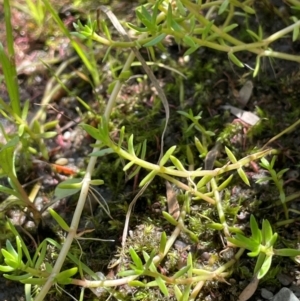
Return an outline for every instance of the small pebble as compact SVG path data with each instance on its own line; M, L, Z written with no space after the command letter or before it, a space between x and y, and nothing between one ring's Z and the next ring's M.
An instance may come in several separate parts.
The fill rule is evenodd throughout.
M56 164L62 166L64 166L68 164L68 159L66 158L60 158L56 160L55 163Z
M272 298L273 297L273 293L268 290L264 288L262 288L261 291L261 297L268 300Z
M285 274L281 274L283 273L277 275L277 279L283 286L287 286L291 284L293 280L294 279L289 276Z
M66 131L65 133L64 131L63 137L65 140L69 140L71 136L71 135L70 131Z
M211 257L211 254L208 252L203 252L201 255L201 259L206 261L210 259L209 258Z
M274 301L299 301L299 299L294 295L292 291L287 288L284 287L276 294L273 300Z

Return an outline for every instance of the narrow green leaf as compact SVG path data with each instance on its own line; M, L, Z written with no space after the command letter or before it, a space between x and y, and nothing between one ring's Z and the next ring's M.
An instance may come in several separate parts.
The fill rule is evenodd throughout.
M7 250L2 249L2 252L4 256L4 257L9 258L13 260L13 259L17 259L18 258L18 254L16 250L14 248L9 240L6 240L6 248ZM7 253L9 254L6 254L5 256L3 252Z
M81 127L92 137L97 140L98 140L102 141L103 137L100 133L98 128L97 130L96 128L91 126L87 124L81 124Z
M125 270L127 271L122 271L117 273L118 276L121 277L125 277L129 276L138 275L137 271L135 270Z
M193 265L193 257L191 252L188 253L187 262L187 266L189 266L192 268L188 270L187 274L188 278L191 278L193 275L192 269Z
M0 43L0 63L2 67L2 72L3 72L7 90L9 95L11 106L12 112L18 116L21 116L20 99L18 82L17 81L17 74L15 66L14 57L14 51L12 46L12 53L8 55L6 55L5 51L1 42ZM8 29L7 32L7 38L9 38L12 34L12 32L8 32ZM9 23L10 25L11 20L7 20L7 24ZM5 0L4 3L9 3L9 1ZM7 18L7 16L4 17Z
M206 39L208 35L211 30L211 28L214 23L214 21L210 21L204 28L203 32L202 33L202 39L204 40Z
M70 230L70 229L69 225L65 222L63 218L56 213L52 208L49 208L48 211L51 215L64 231L69 232Z
M159 10L158 8L161 4L163 0L157 0L155 3L155 4L152 10L152 18L151 16L152 23L156 23L157 19L157 17Z
M6 272L4 273L9 272L10 272L15 270L16 269L10 266L6 266L0 265L0 271L2 272Z
M17 258L12 259L6 258L5 259L5 263L9 266L10 266L15 269L19 269L20 268L20 264L19 266Z
M266 169L269 169L270 168L270 164L268 160L267 159L263 157L264 158L261 158L260 166Z
M192 284L190 283L186 285L185 285L182 298L180 301L188 301L191 299L189 298L192 286Z
M249 29L246 29L247 33L253 37L255 41L260 41L261 39L260 38L256 33Z
M23 106L22 112L21 115L22 120L26 121L28 114L29 107L30 103L29 99L27 100L26 100ZM57 120L56 122L58 122Z
M262 244L267 244L267 242L271 240L273 235L273 231L271 226L268 220L263 220L262 225Z
M244 66L244 65L232 52L228 52L228 56L231 61L237 66L241 68L245 67Z
M24 135L25 124L21 124L20 126L19 124L18 132L18 136L21 137L22 137L23 133Z
M261 183L272 180L272 177L264 177L259 179L254 183Z
M223 191L230 183L233 177L233 175L230 175L226 180L219 185L217 189L219 190L217 191Z
M128 140L128 152L132 155L136 157L136 156L133 143L133 134L131 135L130 136Z
M21 241L19 236L16 237L16 241L18 256L18 265L20 268L23 264L22 259L23 256L22 247Z
M73 179L68 179L65 181L64 181L57 185L57 186L54 193L56 199L61 199L65 197L73 195L80 191L82 186L82 179L78 178L71 178Z
M256 13L254 9L249 6L245 5L245 7L243 4L242 8L246 13L251 14L255 14Z
M78 272L78 268L77 267L73 267L73 268L68 269L61 272L55 277L55 280L59 283L67 283L65 282L66 280L68 284L69 282L69 278L73 276Z
M57 132L51 131L53 132L49 132L41 133L38 135L36 135L36 137L44 139L50 139L57 136Z
M223 230L224 228L224 226L222 224L218 223L211 223L207 225L208 228L216 230Z
M109 41L111 41L111 37L110 30L109 30L106 22L104 18L102 21L101 19L101 28L103 32Z
M140 182L139 187L143 187L145 184L149 182L156 176L157 172L158 171L152 170L148 175L147 174L145 178L144 176L144 179Z
M175 285L174 288L174 290L176 298L177 301L182 301L182 293L177 285Z
M143 16L143 18L144 18L150 22L155 21L157 20L152 20L152 17L148 11L143 4L140 8L141 8L141 12Z
M194 46L196 47L192 47L190 48L186 51L185 52L183 55L183 56L187 56L193 53L199 48L201 47L198 45Z
M133 248L131 247L130 246L129 252L133 261L135 265L138 270L143 270L143 264L140 258Z
M144 259L146 262L146 264L144 265L144 269L146 272L149 268L152 271L157 271L156 268L155 263L154 265L153 259L156 255L156 251L154 248L151 252L150 256L144 251L143 250L143 255Z
M93 152L90 154L88 155L91 156L102 157L115 152L114 151L114 150L110 148L106 148L95 152Z
M142 282L137 280L132 280L134 281L130 281L128 284L133 287L146 287L146 284Z
M23 252L25 255L27 259L29 264L32 265L32 262L31 257L29 253L28 249L24 241L20 235L19 234L15 227L9 219L8 218L7 222L9 226L10 229L15 236L15 237L19 237L20 241L21 240Z
M198 182L196 186L198 190L205 186L206 184L210 182L210 181L213 177L214 176L210 176L206 175L207 176L202 177L199 182Z
M90 181L90 185L99 186L104 184L104 181L100 179L94 179Z
M235 237L233 238L227 238L231 243L239 247L247 249L251 251L253 251L257 250L258 247L259 249L259 244L256 243L253 239L249 238L246 237L238 233L237 233Z
M0 152L0 153L5 150L11 148L15 148L19 142L19 138L18 136L14 136L11 140L7 141L9 142L7 143L3 146L1 147Z
M171 21L171 25L172 29L176 32L182 32L182 28L173 18Z
M258 256L254 270L254 275L258 274L258 273L262 266L266 257L266 254L262 252L260 252L260 254Z
M208 148L204 146L197 137L194 138L195 144L195 145L201 156L201 157L206 155L208 151L207 149Z
M28 273L20 275L5 275L5 278L15 281L19 281L27 279L32 277L32 274Z
M140 33L144 32L148 32L148 28L146 27L139 27L131 23L127 22L126 25L130 28L136 31L136 32L140 32Z
M48 279L42 278L27 278L29 279L20 280L21 283L26 284L38 285L41 286L45 284L47 280Z
M30 284L25 284L24 286L25 300L27 301L31 301L32 299L31 293L32 291L32 285Z
M227 33L231 31L237 27L238 27L238 24L234 23L235 24L231 24L227 26L224 28L223 27L223 31Z
M6 41L8 49L8 52L9 56L13 58L15 55L14 47L14 43L13 30L11 22L12 19L10 5L10 1L8 0L4 0L4 13L5 19L6 37Z
M275 255L289 257L295 257L300 255L300 250L292 249L288 248L285 248L281 249L275 249L273 250Z
M145 159L147 147L147 142L146 138L143 142L142 147L140 158L143 160Z
M187 12L186 8L185 8L180 0L176 0L176 6L181 16L185 17L187 13Z
M170 158L170 159L175 166L179 171L186 171L186 169L185 169L180 161L181 160L179 160L175 157L171 155Z
M165 219L170 223L175 226L179 225L178 224L178 222L168 213L164 211L162 213Z
M253 73L253 77L256 77L257 76L260 69L260 56L257 56L256 59L256 63L255 68Z
M161 277L157 277L156 280L157 283L159 288L160 288L161 292L163 293L165 297L169 297L168 289L167 288L164 281L163 281Z
M139 166L135 168L133 172L131 172L128 176L128 180L132 179L134 177L140 172L141 166Z
M230 148L229 150L226 146L225 149L227 155L229 159L232 163L237 163L237 160L233 154L230 150Z
M14 191L14 190L1 185L0 186L0 192L2 192L6 194L11 195L18 197L19 196L18 192ZM0 207L0 211L4 211L2 210L1 209L2 208L4 207L2 206L1 206L3 202L3 200L1 204L0 202Z
M124 140L125 134L125 126L122 126L121 131L120 129L120 134L118 135L120 135L118 143L118 147L121 148ZM146 139L144 142L145 144Z
M243 167L241 167L237 169L237 171L240 177L246 185L250 186L250 183L247 177L247 176L242 168Z
M295 26L297 27L294 27L293 32L293 41L294 43L297 39L299 35L299 26ZM291 16L290 18L295 24L298 20L296 16Z
M182 268L178 271L171 277L174 279L176 279L184 275L190 270L192 270L190 265L189 265L187 266L186 266Z
M156 30L156 24L152 22L152 18L151 17L147 10L147 9L144 8L144 6L141 7L142 12L141 12L138 10L136 10L136 14L138 18L145 27L151 32L155 32Z
M168 4L167 19L167 29L170 30L171 30L173 17L172 12L172 7L170 3Z
M252 216L251 214L250 219L250 226L252 237L257 243L261 244L262 239L262 235L261 231L258 226L257 222L253 214Z
M159 253L164 254L165 249L167 240L167 237L165 232L162 232L161 237L159 249Z
M219 8L218 13L218 15L221 15L227 8L229 4L229 0L224 0Z
M273 237L268 241L267 242L266 246L269 247L273 247L275 244L277 240L278 236L278 235L279 234L275 233L271 236Z
M35 268L38 269L39 269L45 258L46 253L47 249L47 245L45 240L41 245L40 243L39 250L38 249L35 255L36 257Z
M283 174L287 172L289 169L290 168L285 168L287 169L280 170L277 174L277 178L280 179L282 178Z
M259 271L257 277L257 279L261 279L262 278L266 275L270 268L272 261L272 255L270 255L265 258L264 262Z
M197 43L196 45L195 43L192 37L191 37L187 35L186 34L183 38L184 43L188 46L192 48L193 48L197 47Z
M260 245L257 249L251 252L249 252L246 254L250 257L257 257L261 251Z
M275 162L277 158L277 156L273 156L270 164L270 168L273 169L275 164Z
M248 245L249 244L240 241L234 238L228 237L227 236L227 240L232 244L238 247L242 248L247 249Z
M129 162L123 167L123 171L127 171L128 170L133 166L135 165L135 161L131 161Z
M164 33L162 33L143 45L145 47L150 47L155 45L161 42L166 36L166 34Z
M160 166L164 166L167 161L168 161L170 157L174 152L176 148L176 144L175 146L170 147L168 150L161 159L159 163Z

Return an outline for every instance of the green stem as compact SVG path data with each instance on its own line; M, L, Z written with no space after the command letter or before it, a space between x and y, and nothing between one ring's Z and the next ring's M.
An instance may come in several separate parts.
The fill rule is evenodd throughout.
M230 234L222 206L222 202L220 198L220 194L219 193L217 184L215 178L212 178L210 183L211 183L212 190L214 193L214 197L216 204L217 209L220 221L223 226L224 233L227 238L228 236L229 238Z
M64 263L73 241L76 235L79 223L88 193L92 174L98 157L91 156L86 172L85 176L82 182L82 186L81 191L74 214L70 227L70 230L65 241L50 275L47 280L47 281L35 299L35 301L43 301L54 282L56 277L59 273ZM119 79L116 84L109 100L109 108L105 110L105 117L108 121L110 114L111 110L121 87ZM133 54L129 56L122 70L122 72L128 71L132 62L134 58ZM92 152L96 152L100 150L100 147L95 147ZM102 142L97 140L96 145Z
M160 176L165 175L188 178L198 177L202 177L208 175L213 177L224 173L233 170L235 170L247 164L252 161L254 161L267 155L272 154L277 151L268 149L263 151L258 152L254 154L241 159L236 163L230 164L225 166L221 168L217 168L213 170L206 170L184 171L176 170L171 167L162 166L145 161L128 153L127 151L120 148L111 141L110 141L108 145L111 148L120 156L128 161L133 162L137 165L149 170L153 171L157 171Z

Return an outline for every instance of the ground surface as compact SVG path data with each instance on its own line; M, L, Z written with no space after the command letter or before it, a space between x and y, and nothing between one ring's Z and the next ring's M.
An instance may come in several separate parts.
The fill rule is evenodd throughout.
M195 115L203 111L200 124L216 134L209 145L211 150L220 138L222 146L218 159L221 165L226 163L225 146L229 147L239 159L247 155L253 150L261 148L265 143L299 119L300 105L299 67L297 63L279 60L272 62L265 60L261 73L253 80L246 69L240 69L229 63L226 54L202 48L186 62L181 58L184 51L174 41L170 41L166 60L157 52L159 62L182 72L188 78L180 81L174 72L158 67L154 68L155 74L164 88L171 108L171 116L166 141L166 148L177 144L181 150L192 143L197 131L183 132L183 122L176 111L192 109ZM101 61L105 52L101 46L95 46L99 59L98 64L101 76L101 84L93 90L90 85L86 72L72 50L67 39L49 22L40 30L26 12L15 6L12 11L12 23L14 28L17 66L22 101L30 99L30 113L34 116L41 102L52 75L63 62L70 58L74 58L61 75L71 94L58 87L47 108L47 121L58 119L57 137L46 141L50 157L48 162L38 156L32 159L35 164L18 169L23 184L41 177L41 188L37 201L43 206L50 202L55 186L68 176L63 172L54 170L46 163L53 163L60 158L67 158L70 168L85 169L92 139L77 125L81 121L97 125L97 114L101 115L108 97L107 89L113 78L112 69ZM84 260L93 270L113 275L115 271L106 269L119 251L123 223L128 205L137 191L137 181L143 177L143 173L134 180L127 180L122 171L122 164L111 157L100 162L96 174L106 182L104 186L99 187L99 191L109 204L114 223L96 206L87 206L80 227L95 229L91 237L114 239L115 243L104 243L94 242L84 246ZM139 142L146 138L152 150L147 160L156 162L159 154L158 141L164 118L163 108L155 98L149 82L141 78L125 84L112 117L116 129L125 124L127 133L133 133ZM237 179L230 187L232 206L242 200L237 222L241 227L247 228L250 214L254 214L260 222L265 217L274 225L283 219L282 207L276 204L280 196L272 183L261 185L254 184L263 172L258 166L249 166L246 171L252 185L250 189ZM136 205L130 227L132 235L128 243L134 245L141 237L146 240L139 243L150 244L143 236L147 225L152 225L152 244L159 243L155 238L164 229L169 235L173 228L162 219L161 212L167 209L162 199L167 194L164 181L156 179ZM286 195L296 194L299 190L300 132L298 127L269 146L281 150L275 169L291 169L284 178ZM250 280L254 262L245 255L237 269L227 283L212 283L203 291L202 300L237 300L237 296ZM264 278L252 300L259 300L262 287L274 293L284 286L297 288L299 275L298 268L289 258L285 259L274 260L273 274ZM186 237L181 237L180 242L194 254L200 265L204 264L214 269L214 256L223 249L218 231L206 230L199 235L201 243L196 246ZM242 109L257 113L256 107L260 108L261 126L252 128L237 121L235 117L222 109L222 105L229 104L239 106L238 93L248 79L254 84L251 99ZM95 18L95 7L88 2L82 7L76 8L67 1L55 2L56 7L65 24L72 30L72 22L81 19L84 23L87 10ZM291 202L293 222L284 227L277 226L276 230L284 239L279 243L292 242L296 248L299 241L299 198ZM273 17L271 9L273 4L278 8L287 9L281 1L273 1L270 8L263 6L259 9L258 20L269 20L264 31L268 35L285 26L282 20ZM0 292L0 300L22 300L22 285L8 282L1 278L0 287L5 286L5 290ZM57 212L68 221L71 217L76 201L75 196L56 205ZM133 19L132 3L112 3L112 9L119 18ZM299 53L300 45L298 41L276 44L277 50L295 54ZM196 201L191 208L191 216L197 216L199 212L207 212L212 220L216 213ZM115 66L122 65L126 52L115 52ZM245 52L238 58L252 66L255 58ZM0 13L0 41L5 41L3 14ZM88 115L84 106L77 102L75 95L83 99L92 109ZM3 80L0 84L0 97L8 100ZM185 97L180 102L178 86L183 83ZM2 119L7 132L14 132L14 126ZM136 297L136 291L127 287L129 298ZM54 292L47 300L60 300L60 296ZM94 295L87 291L85 300L93 300ZM74 295L79 296L79 290L66 287ZM204 160L197 158L195 164L204 167ZM46 225L53 227L49 217L45 215ZM39 239L45 238L45 231L36 234ZM138 66L134 71L138 74L144 73ZM50 68L45 68L40 59L49 64ZM17 213L11 210L8 215L13 218ZM188 251L180 249L184 256ZM63 295L64 300L69 300L67 296ZM4 11L0 3L0 12Z

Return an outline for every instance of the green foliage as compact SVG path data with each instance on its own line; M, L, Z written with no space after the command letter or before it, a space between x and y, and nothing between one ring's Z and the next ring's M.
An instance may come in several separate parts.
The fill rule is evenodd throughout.
M287 168L282 170L277 173L274 168L275 161L277 156L273 156L271 162L268 162L268 160L264 158L261 159L261 161L260 165L268 171L270 175L269 177L264 177L256 181L259 183L272 180L276 186L278 190L279 194L279 197L284 210L286 220L287 218L288 220L289 216L288 211L286 203L286 198L283 185L284 184L283 177L284 173L288 171L289 169Z
M237 233L234 238L228 237L228 241L238 247L249 250L251 251L246 254L250 257L258 257L254 270L254 274L259 279L263 278L269 270L271 266L272 259L274 255L291 257L300 256L300 250L290 249L275 249L274 246L278 238L278 234L273 232L272 228L268 220L263 220L262 225L262 229L259 229L257 222L252 214L250 220L251 235L249 238L242 234Z
M134 46L152 48L154 45L161 49L164 49L163 41L167 35L173 37L177 43L187 48L184 55L186 56L191 54L201 47L206 47L227 53L230 61L239 67L245 67L244 63L240 60L236 54L242 51L253 52L256 56L255 66L253 70L253 76L257 76L261 65L260 59L263 57L278 58L300 62L299 56L282 53L276 51L271 48L272 43L286 36L290 32L293 40L296 40L299 34L299 21L296 16L291 16L292 25L286 27L266 38L261 26L259 25L258 34L249 28L246 30L248 37L255 41L252 43L247 43L232 36L231 33L239 24L232 23L234 14L237 13L246 16L256 14L255 9L248 4L243 3L239 1L235 2L225 1L221 3L194 3L188 0L178 0L172 5L167 1L161 0L156 2L153 6L150 0L147 4L139 6L136 10L137 24L127 23L127 26L132 29L137 33L137 37L135 41L122 42L113 40L107 30L104 31L104 37L95 32L92 25L83 27L81 23L76 24L77 35L81 37L91 39L109 47L109 51L113 48L125 48ZM214 20L210 20L209 13L206 16L198 12L210 9L217 9L219 15L228 14L223 24L216 26ZM104 28L108 28L105 24Z
M15 234L16 244L16 248L8 239L6 242L6 247L1 249L4 260L4 264L0 265L0 271L5 273L4 277L11 280L18 281L25 284L32 285L44 285L52 271L52 265L44 262L50 244L61 250L61 246L55 241L49 238L44 240L38 247L32 256L25 243L13 225L8 221L10 229ZM55 282L59 285L71 284L73 282L72 277L76 275L79 269L94 278L98 277L86 266L70 253L68 256L72 263L76 265L76 266L63 271L55 276ZM31 295L27 296L27 300L31 300Z

